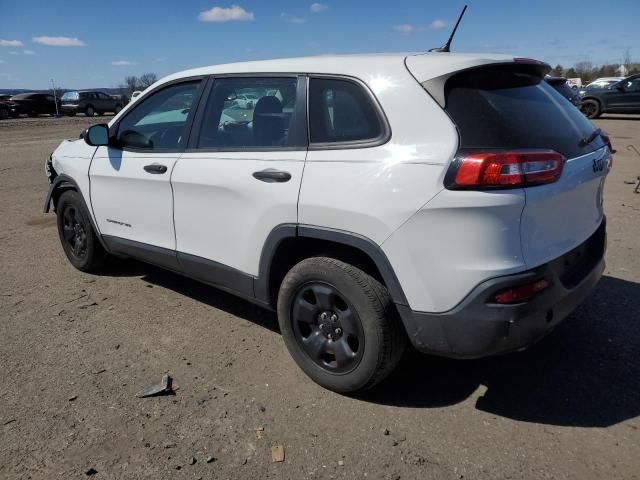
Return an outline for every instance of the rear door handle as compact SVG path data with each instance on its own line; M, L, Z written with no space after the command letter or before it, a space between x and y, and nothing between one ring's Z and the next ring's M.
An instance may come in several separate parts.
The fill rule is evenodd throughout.
M149 173L156 174L162 174L166 172L168 168L164 165L158 164L150 164L152 165L148 165L144 166L144 170Z
M286 182L291 179L291 175L289 172L272 169L265 169L267 170L258 171L253 173L253 177L257 179L268 183L281 182Z

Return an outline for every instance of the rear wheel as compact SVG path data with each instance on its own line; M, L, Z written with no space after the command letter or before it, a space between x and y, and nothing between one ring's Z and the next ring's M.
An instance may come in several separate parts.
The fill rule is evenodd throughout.
M89 215L85 208L80 193L73 191L66 191L60 197L57 204L57 223L59 236L65 253L72 265L78 269L85 272L95 270L102 265L106 257L106 253L99 241L92 226Z
M285 344L296 362L311 379L328 389L342 393L354 392L371 388L383 379L395 368L405 350L406 338L387 290L380 282L356 267L330 257L314 257L302 261L292 268L283 280L278 297L278 318Z
M0 109L0 119L7 119L9 116L9 111L10 110L2 108L4 109Z
M587 99L582 101L580 109L584 115L588 118L593 119L598 118L601 114L601 107L599 102L591 99Z
M114 113L117 114L122 110L122 106L119 104L115 106Z
M95 110L93 106L89 105L90 106L87 106L85 111L85 115L91 117L95 115Z

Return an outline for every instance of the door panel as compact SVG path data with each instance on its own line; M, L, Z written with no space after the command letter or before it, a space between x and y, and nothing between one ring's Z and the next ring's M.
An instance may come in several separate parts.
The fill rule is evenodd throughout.
M164 87L146 97L114 125L110 129L112 137L111 146L98 148L90 166L91 200L98 227L103 234L175 251L175 235L173 221L173 198L170 180L172 171L187 141L190 128L192 106L197 105L201 82L197 80L181 82Z
M297 201L306 157L305 82L303 76L259 77L229 77L215 80L211 92L198 113L199 132L190 141L189 150L180 157L174 169L171 180L173 186L176 238L179 263L194 262L194 256L231 268L224 276L233 280L238 272L258 276L260 253L270 232L279 224L297 222ZM238 100L250 94L256 101L250 104ZM217 284L222 283L215 278L206 280Z
M297 222L297 199L304 166L305 151L283 151L279 152L265 152L185 153L176 164L172 176L174 199L177 251L211 260L252 275L257 276L261 251L267 237L273 228L279 224ZM253 173L268 170L286 172L292 176L287 182L269 182L255 178Z
M178 153L140 152L123 151L112 147L99 147L90 166L91 188L91 200L98 227L102 233L168 249L175 250L175 239L173 225L173 210L170 174L179 155ZM164 165L168 170L164 173L152 173L145 171L144 167L153 164Z

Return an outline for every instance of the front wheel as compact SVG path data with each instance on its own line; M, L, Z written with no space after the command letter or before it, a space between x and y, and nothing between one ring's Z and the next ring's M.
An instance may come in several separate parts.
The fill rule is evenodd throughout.
M63 193L60 197L57 204L57 222L59 237L64 251L71 264L79 270L87 272L98 269L105 259L106 254L95 233L90 220L89 214L86 210L82 198L78 192L69 190Z
M385 378L395 367L401 358L406 344L406 338L387 289L373 277L350 264L328 257L313 257L300 262L289 271L282 282L278 298L278 320L285 343L294 360L311 379L328 389L342 393L350 393L371 388Z
M580 108L581 111L587 118L592 119L598 118L601 114L601 108L599 102L591 99L587 99L582 101Z
M85 115L89 117L91 117L95 115L95 110L93 106L87 106L87 107L85 111Z

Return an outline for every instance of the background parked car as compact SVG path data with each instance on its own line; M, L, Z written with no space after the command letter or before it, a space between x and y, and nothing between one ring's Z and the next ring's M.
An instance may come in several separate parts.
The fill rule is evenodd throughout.
M624 79L624 77L602 77L595 80L579 90L579 94L583 95L588 91L596 89L605 88L610 86Z
M17 103L10 100L11 95L2 95L0 98L0 119L5 119L11 117L16 117L20 114L18 112L19 108Z
M16 104L16 109L15 116L22 114L26 114L34 117L43 114L56 115L56 102L53 95L45 93L24 93L22 94L14 95L9 99ZM58 100L58 111L60 111L60 100Z
M598 117L603 113L640 113L640 74L635 74L607 87L587 90L582 99L581 110L587 117L592 119Z
M568 99L571 103L577 107L579 107L581 103L581 98L578 92L571 87L568 83L567 79L563 77L558 77L546 76L545 79L551 86L563 96Z
M102 92L94 91L69 91L64 94L62 98L62 110L64 114L72 116L78 113L83 113L87 116L92 116L96 114L102 115L106 112L118 113L123 108L123 103L121 99L117 97L113 97Z

